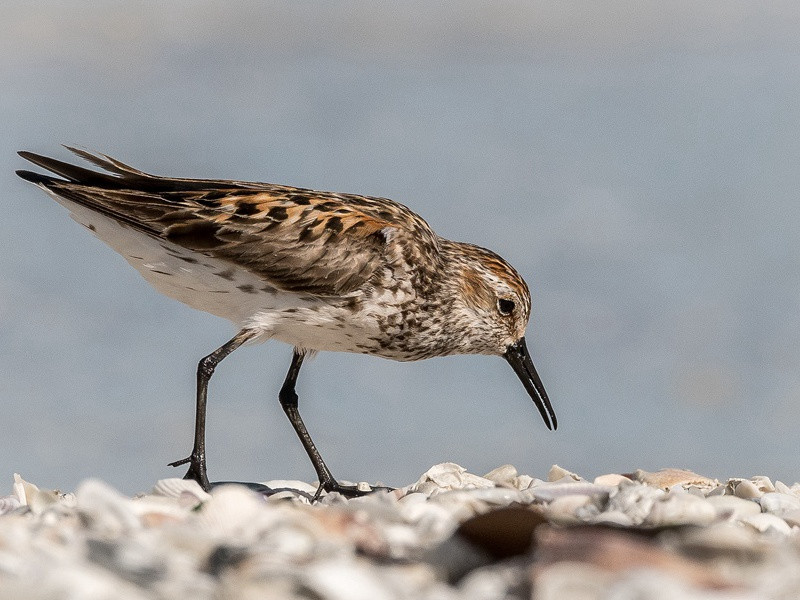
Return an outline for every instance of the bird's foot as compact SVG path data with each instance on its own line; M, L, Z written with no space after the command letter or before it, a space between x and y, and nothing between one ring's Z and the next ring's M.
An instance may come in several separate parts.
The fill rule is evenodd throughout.
M188 470L184 476L183 479L196 481L204 491L210 491L211 485L207 476L205 456L192 453L192 456L176 461L172 462L167 466L177 467L189 463L190 465Z
M339 484L335 479L321 482L311 502L316 502L320 497L323 492L330 493L336 492L347 498L355 498L364 496L375 492L384 491L393 491L395 488L384 486L372 486L365 483L361 483L357 485L345 485Z

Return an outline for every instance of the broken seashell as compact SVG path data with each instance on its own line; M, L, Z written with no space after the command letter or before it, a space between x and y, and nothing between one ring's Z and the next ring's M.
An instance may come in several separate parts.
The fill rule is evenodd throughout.
M756 484L749 480L744 479L737 482L733 485L733 492L737 497L748 500L759 498L765 493L758 488ZM728 485L731 486L732 482L729 481Z
M649 472L642 470L637 470L634 474L633 478L637 481L666 490L676 485L691 485L708 487L710 489L718 485L717 481L697 474L691 471L672 468L668 468L653 472Z
M562 482L562 480L584 481L584 479L578 475L567 470L557 465L553 465L549 470L547 480L549 482Z
M191 479L173 478L162 479L157 481L152 490L152 494L169 498L179 498L184 494L190 494L195 497L199 501L203 501L207 500L211 497L209 493L202 489L196 481Z
M496 468L483 476L485 479L490 480L500 485L514 486L514 481L518 476L518 471L513 465L507 464Z
M411 491L428 491L432 494L459 489L466 489L494 487L495 483L491 480L468 473L465 468L453 463L442 463L433 467L421 476L417 483L412 486ZM430 487L430 483L435 484L435 488Z

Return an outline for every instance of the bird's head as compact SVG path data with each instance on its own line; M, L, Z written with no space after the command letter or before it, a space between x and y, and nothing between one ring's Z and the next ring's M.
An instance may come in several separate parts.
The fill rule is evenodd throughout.
M512 367L539 410L548 428L553 429L557 428L557 420L545 390L531 360L524 337L530 316L531 302L528 286L514 268L498 255L481 247L465 244L458 244L458 252L451 253L451 274L456 284L453 294L453 310L459 312L464 318L454 319L463 330L459 335L464 353L476 353L502 356Z

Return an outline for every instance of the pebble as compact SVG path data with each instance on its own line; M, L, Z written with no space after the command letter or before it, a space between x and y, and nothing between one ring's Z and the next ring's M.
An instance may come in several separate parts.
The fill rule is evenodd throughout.
M15 474L9 495L0 496L0 597L49 599L141 598L317 598L321 600L418 598L422 600L488 599L530 597L533 588L537 598L723 598L729 590L736 598L799 597L800 537L800 488L761 476L717 481L687 470L636 471L633 475L607 474L588 479L555 465L541 478L519 473L513 465L502 465L481 477L452 462L432 466L414 483L391 492L382 491L352 500L330 493L311 505L315 484L280 480L266 482L263 489L232 484L219 486L208 493L191 481L168 479L157 481L150 492L129 498L96 478L81 482L74 494L40 488Z

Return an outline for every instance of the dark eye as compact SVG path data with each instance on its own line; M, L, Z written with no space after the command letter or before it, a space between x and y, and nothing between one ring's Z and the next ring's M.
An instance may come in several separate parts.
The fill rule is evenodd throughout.
M498 299L498 310L501 315L507 316L512 314L515 308L515 304L512 300L506 299Z

